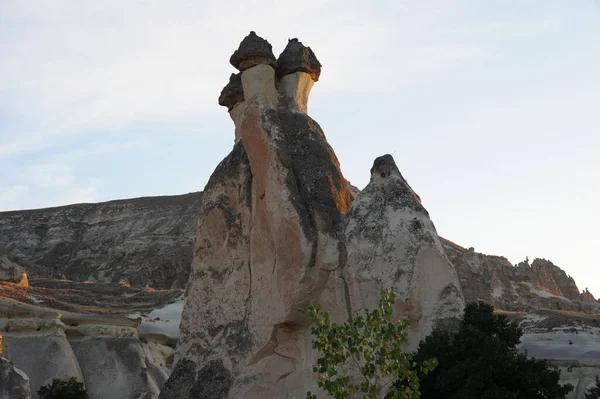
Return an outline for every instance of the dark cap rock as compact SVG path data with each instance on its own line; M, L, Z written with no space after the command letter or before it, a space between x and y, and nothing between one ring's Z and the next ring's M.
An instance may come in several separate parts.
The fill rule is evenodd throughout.
M281 77L299 71L309 73L314 81L318 81L321 71L321 63L319 62L311 48L303 45L299 40L295 38L289 40L287 45L277 60L277 74Z
M371 175L375 174L379 174L382 178L386 178L395 172L396 173L401 176L400 172L391 154L386 154L375 159L374 163L370 171Z
M241 78L241 73L236 74L231 74L228 84L223 88L219 97L218 101L219 105L227 107L230 111L237 103L244 101L244 95L242 83Z
M272 50L272 45L267 41L259 36L252 30L249 35L244 38L240 44L239 48L234 52L230 59L230 63L241 72L252 67L263 64L269 65L275 68L276 64L276 60Z

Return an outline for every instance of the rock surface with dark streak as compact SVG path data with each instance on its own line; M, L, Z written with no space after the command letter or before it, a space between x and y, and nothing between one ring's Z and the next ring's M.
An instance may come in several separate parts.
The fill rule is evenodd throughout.
M390 156L377 160L372 184L355 198L355 193L341 172L338 160L319 125L308 115L306 106L313 81L300 63L296 72L281 77L281 91L277 91L275 70L264 63L258 63L242 71L241 79L244 92L244 110L234 118L237 140L231 153L217 166L204 190L191 274L186 293L174 372L161 391L161 398L192 397L221 398L304 398L308 389L320 394L312 367L317 355L311 347L310 322L307 312L309 305L320 304L338 323L346 320L350 314L378 304L380 289L392 287L399 295L395 317L412 314L418 330L426 332L437 323L450 324L462 310L462 300L455 273L443 253L433 226L417 197L403 179ZM406 232L398 240L409 238L413 257L406 261L407 274L397 273L393 255L378 265L379 274L362 275L367 263L361 256L363 237L381 234ZM372 201L371 205L383 212L375 226L363 223L363 204ZM383 247L385 251L404 250L392 237ZM429 267L436 272L434 284L427 284ZM239 47L244 50L250 41L247 36ZM435 300L425 298L430 289Z

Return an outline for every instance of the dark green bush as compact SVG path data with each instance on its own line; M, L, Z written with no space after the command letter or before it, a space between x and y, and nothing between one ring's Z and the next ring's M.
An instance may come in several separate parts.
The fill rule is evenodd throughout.
M517 349L522 333L521 329L502 315L495 314L492 306L483 302L467 304L459 330L453 333L443 330L436 330L422 342L413 357L416 362L433 357L438 358L438 367L430 373L419 375L422 399L563 399L573 388L571 384L559 385L560 371L545 361L529 357ZM400 378L396 383L399 388L405 384Z
M79 382L75 377L72 377L68 380L62 380L58 378L53 379L52 383L45 386L40 387L37 392L40 399L89 399L88 395L83 383Z
M588 389L585 394L584 399L600 399L600 378L598 377L597 376L595 380L596 382L595 386Z

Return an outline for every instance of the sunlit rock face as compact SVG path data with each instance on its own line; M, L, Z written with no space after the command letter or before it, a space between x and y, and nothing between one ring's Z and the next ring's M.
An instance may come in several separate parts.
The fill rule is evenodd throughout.
M414 313L415 331L455 320L463 305L455 274L439 247L439 239L424 209L414 210L400 201L390 208L384 203L368 204L381 198L379 193L394 194L394 184L385 183L400 176L397 168L384 177L379 176L391 163L376 161L377 169L370 188L353 204L356 194L341 173L338 160L318 124L306 114L310 87L318 79L321 67L312 51L296 40L291 41L275 64L269 51L272 46L252 32L232 57L232 64L240 70L243 93L243 112L232 117L236 126L236 142L232 151L217 167L204 190L191 273L186 293L174 370L161 392L161 398L304 398L307 390L318 391L312 369L316 356L311 347L310 324L306 308L318 303L338 322L346 321L350 313L378 303L380 289L392 286L399 295L396 317ZM372 230L382 230L376 234L404 234L399 240L413 240L407 245L390 238L381 242L381 252L398 252L373 266L374 272L368 272L367 255L377 244L364 245L363 240ZM231 88L234 75L218 100L231 112L242 97ZM375 228L367 219L368 206L381 211ZM413 257L400 267L393 261L410 250ZM414 219L423 225L419 228L410 224ZM391 187L389 193L380 187Z
M0 355L0 399L31 399L31 394L28 377L23 371L19 369L7 359Z
M221 162L211 177L204 191L193 264L182 319L177 362L171 377L162 390L161 397L242 397L249 398L282 397L295 390L297 397L306 395L304 390L310 383L310 361L307 357L307 333L309 322L306 311L325 288L329 273L339 265L343 215L348 212L353 197L348 184L341 174L337 159L317 123L305 114L295 112L280 101L280 94L277 90L275 69L270 62L260 63L255 60L270 60L271 56L256 57L244 49L245 40L236 53L245 54L257 64L242 71L241 78L244 91L244 111L241 117L241 137L230 154Z
M483 300L499 309L514 311L529 311L542 308L574 311L586 313L600 313L600 306L592 294L586 289L581 293L574 280L563 270L546 259L535 259L530 263L526 261L513 265L505 257L489 255L476 252L474 248L464 248L450 241L442 239L444 250L455 267L458 273L465 298L469 301Z

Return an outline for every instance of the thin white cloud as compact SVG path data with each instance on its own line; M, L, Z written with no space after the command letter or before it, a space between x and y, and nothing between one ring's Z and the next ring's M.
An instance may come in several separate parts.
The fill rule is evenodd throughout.
M20 102L40 124L38 132L13 132L10 137L0 138L0 155L9 156L45 146L48 138L88 129L117 129L139 121L200 122L209 114L223 111L217 104L218 93L234 69L226 61L241 40L251 29L271 41L277 56L289 37L297 37L314 48L324 66L323 79L319 83L328 91L394 91L404 84L428 78L448 68L486 55L483 50L449 39L434 46L426 44L441 33L436 28L437 21L462 6L463 0L430 2L425 6L418 1L374 4L358 1L328 1L307 3L299 7L281 2L261 0L246 8L234 1L206 2L119 1L83 2L73 0L28 2L6 0L2 5L1 14L10 27L3 35L0 27L0 45L5 49L0 67L0 92L17 93L24 100ZM15 114L28 114L23 109Z
M50 164L41 164L30 167L27 174L30 179L41 187L65 187L73 185L73 174L72 169L69 165L52 163Z
M29 190L27 186L19 184L11 186L5 189L0 188L0 211L15 209L19 208L20 202Z

